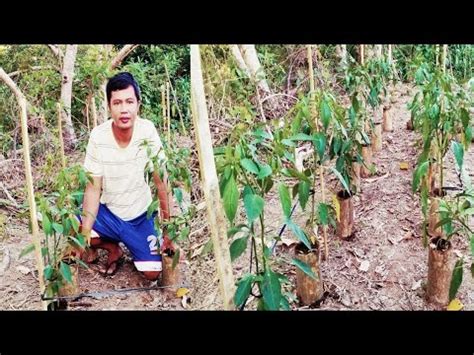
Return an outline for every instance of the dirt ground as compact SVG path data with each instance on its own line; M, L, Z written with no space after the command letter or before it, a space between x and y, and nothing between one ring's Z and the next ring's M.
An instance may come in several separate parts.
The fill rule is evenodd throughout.
M373 156L378 173L373 177L362 180L362 192L354 198L355 218L355 235L350 241L337 240L329 230L329 259L321 263L321 272L326 295L316 309L325 310L432 310L436 308L425 303L423 287L426 281L428 251L422 245L420 226L422 221L419 197L411 192L412 173L418 154L416 133L406 130L406 123L409 118L407 103L415 92L406 86L399 86L390 113L393 118L394 132L383 132L383 149ZM189 242L182 247L187 257L179 265L182 277L178 286L187 288L190 292L183 298L176 295L176 288L124 293L116 295L88 297L69 304L70 310L184 310L221 309L218 284L212 252L203 256L199 256L209 238L208 230L205 224L205 210L199 209L193 221ZM19 260L19 252L30 243L26 215L22 218L13 215L9 209L0 209L0 308L7 310L24 310L41 309L33 252ZM154 286L135 270L127 252L125 262L113 277L104 277L93 269L80 269L79 280L80 292L90 292ZM458 297L466 310L474 309L474 289L469 267L471 260L468 242L458 238L454 243L454 254L466 259L463 282L458 293ZM287 275L292 283L286 290L295 293L296 269L287 262L293 257L291 244L294 239L286 229L282 236L289 246L279 243L276 248L277 269ZM277 235L283 223L277 194L274 190L266 202L265 219L268 223L268 234ZM454 159L449 152L447 156L447 186L458 186L459 182L454 170ZM236 278L249 270L249 256L247 252L233 263ZM474 177L474 155L472 147L465 155L465 169ZM301 224L309 217L298 206L293 217ZM333 192L337 185L333 179L327 178L327 188ZM246 309L255 309L256 303L254 299L250 299ZM408 170L400 170L400 162L408 162ZM292 302L291 309L309 309ZM240 210L240 219L245 215Z

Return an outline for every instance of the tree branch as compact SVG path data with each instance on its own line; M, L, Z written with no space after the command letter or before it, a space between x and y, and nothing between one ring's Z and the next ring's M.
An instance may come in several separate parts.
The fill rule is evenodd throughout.
M64 55L61 49L56 45L49 44L48 46L55 56L57 56L62 63L64 56Z
M112 70L119 66L124 59L139 45L125 45L117 54L112 60L111 62L110 69Z

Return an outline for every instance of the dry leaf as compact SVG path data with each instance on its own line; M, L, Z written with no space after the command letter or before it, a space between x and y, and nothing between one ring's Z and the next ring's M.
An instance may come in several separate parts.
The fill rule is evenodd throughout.
M419 281L415 281L412 286L411 289L413 291L421 287L422 280L420 279Z
M364 272L367 272L369 268L370 264L371 263L367 260L363 260L365 261L362 261L359 267L359 271L360 270Z
M408 170L409 166L407 162L400 162L399 165L400 165L400 169L403 170Z
M459 299L455 298L450 303L447 308L448 311L457 311L462 310L464 306L463 305L460 301Z
M26 275L32 271L28 268L22 265L18 265L20 266L17 266L16 270L20 272L24 275Z
M187 297L185 294L182 298L181 302L182 306L182 307L186 309L188 306L187 301Z
M176 295L179 299L180 298L186 295L189 291L189 289L185 288L179 288L176 293Z

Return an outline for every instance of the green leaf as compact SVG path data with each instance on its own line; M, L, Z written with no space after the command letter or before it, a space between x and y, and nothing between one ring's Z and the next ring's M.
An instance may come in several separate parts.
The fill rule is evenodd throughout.
M176 198L178 203L181 204L183 199L182 190L179 188L173 188L173 193Z
M282 295L281 292L281 287L280 282L278 276L274 272L267 268L263 276L263 280L261 284L261 289L266 308L268 310L278 310L280 305Z
M20 252L19 257L20 258L21 258L26 255L33 251L35 248L34 244L32 243L27 246Z
M310 188L310 183L305 181L300 181L298 184L298 196L299 200L302 210L304 210L307 202L309 198Z
M464 150L462 145L459 143L455 141L452 142L452 147L453 153L455 157L457 165L458 165L459 169L462 169L463 163Z
M313 141L317 152L321 161L323 160L326 144L326 137L323 133L319 132L313 136L314 140Z
M280 303L281 309L286 310L290 310L290 305L288 301L285 296L282 296L281 301L281 305Z
M60 264L60 272L61 274L68 283L72 283L72 277L70 267L69 265L61 261Z
M53 274L53 267L52 269L51 265L46 265L46 267L44 269L44 277L46 280L50 280L52 278Z
M244 227L248 227L244 224L240 224L238 225L233 227L229 229L228 229L227 233L227 237L230 238L231 238L236 234L241 231Z
M331 171L334 173L341 183L344 188L348 193L349 195L353 195L352 194L346 181L338 171L333 167L330 167Z
M417 191L419 187L421 182L421 178L424 177L427 173L429 165L429 161L424 161L424 162L417 166L417 167L414 172L413 176L412 187L412 191L413 193Z
M471 273L471 275L474 279L474 263L471 263L470 269Z
M301 260L297 259L298 258L293 258L292 260L292 264L296 266L307 275L312 278L312 279L317 280L317 277L315 273L314 273L309 265Z
M327 103L327 98L325 98L321 101L320 108L320 114L324 128L327 129L331 119L331 109L328 102Z
M79 233L79 229L80 225L78 220L77 219L73 214L70 218L68 218L75 232L75 233Z
M152 201L148 207L147 212L147 219L150 219L152 215L156 210L157 212L158 204L160 203L156 199Z
M263 210L264 206L264 200L261 196L254 194L248 194L244 196L244 205L249 223L252 223L255 219L259 217Z
M259 170L257 166L252 160L248 159L242 159L240 162L241 166L248 171L252 173L257 175L259 174Z
M46 213L42 213L42 224L44 232L47 236L50 235L52 235L52 226L51 222L48 217Z
M465 133L466 149L467 149L471 143L472 139L472 128L473 127L469 126L465 129L464 135Z
M289 140L296 141L312 141L313 139L314 138L310 135L303 133L299 133L295 135L288 138Z
M322 225L328 225L328 205L324 203L319 203L318 208L318 212L320 221Z
M73 236L68 236L68 238L72 240L80 247L85 247L85 239L83 235L81 234L76 234L77 238Z
M462 258L457 261L453 270L450 286L449 293L449 301L453 300L454 299L459 288L462 282L463 274L463 260Z
M189 236L190 228L187 226L183 228L180 232L179 239L182 240L186 239Z
M285 217L290 218L291 210L291 200L288 188L287 187L284 183L280 183L279 187L278 188L280 200Z
M52 228L59 234L63 234L64 230L62 225L54 222L52 224Z
M271 175L272 171L271 167L267 164L259 164L259 168L260 170L257 176L259 179L263 179L266 177Z
M452 218L448 217L441 219L434 227L434 229L436 229L449 223L452 222Z
M471 234L470 243L471 255L474 256L474 233L472 236Z
M311 245L308 238L305 233L300 227L290 220L288 220L286 221L287 225L290 229L301 242L303 242L308 249L311 249Z
M234 220L236 213L238 205L239 192L235 181L232 175L227 182L224 188L223 196L224 210L229 221L232 224Z
M245 274L239 281L237 287L234 297L234 304L238 307L239 307L246 301L250 294L252 284L255 276L251 274Z
M236 259L246 250L249 236L244 236L246 237L239 238L233 241L230 247L230 251L231 259L232 262Z

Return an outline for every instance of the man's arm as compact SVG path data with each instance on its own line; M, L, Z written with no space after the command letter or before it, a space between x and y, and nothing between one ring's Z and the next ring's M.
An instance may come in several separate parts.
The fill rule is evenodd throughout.
M90 234L98 212L101 192L102 182L102 177L93 177L93 182L91 183L89 182L85 190L83 203L83 207L82 228L81 232L86 236L89 245L90 239Z

